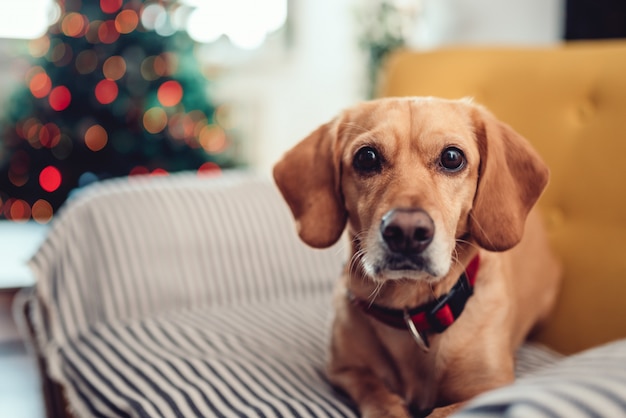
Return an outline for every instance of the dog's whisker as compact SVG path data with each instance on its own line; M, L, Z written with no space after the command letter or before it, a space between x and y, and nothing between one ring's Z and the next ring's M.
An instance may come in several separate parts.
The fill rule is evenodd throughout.
M476 243L466 240L459 238L457 238L456 241L458 243L466 244L476 249L480 249L480 248ZM455 250L456 251L457 251L456 247Z
M381 291L384 283L380 281L378 282L377 282L375 287L371 294L370 294L368 298L369 300L369 307L371 307L374 303L376 298L377 298Z
M495 247L495 246L489 237L485 230L480 223L473 215L470 211L469 216L472 220L472 221L480 230L483 236L488 242L491 247Z

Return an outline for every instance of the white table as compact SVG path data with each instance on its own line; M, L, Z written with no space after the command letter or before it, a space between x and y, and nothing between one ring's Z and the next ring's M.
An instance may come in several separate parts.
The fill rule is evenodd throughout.
M37 250L45 237L49 226L39 224L33 221L22 223L17 223L9 221L0 221L0 289L9 289L27 287L34 284L35 280L31 272L26 263Z

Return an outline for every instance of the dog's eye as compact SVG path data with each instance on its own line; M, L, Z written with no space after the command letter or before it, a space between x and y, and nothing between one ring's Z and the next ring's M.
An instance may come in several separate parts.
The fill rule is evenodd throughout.
M465 156L462 151L455 147L447 147L441 154L439 163L442 168L446 171L451 172L456 172L461 170L465 166L466 162Z
M382 167L382 163L381 158L377 150L371 147L367 146L358 150L354 157L353 164L354 168L358 171L365 173L369 173L376 172L380 171Z

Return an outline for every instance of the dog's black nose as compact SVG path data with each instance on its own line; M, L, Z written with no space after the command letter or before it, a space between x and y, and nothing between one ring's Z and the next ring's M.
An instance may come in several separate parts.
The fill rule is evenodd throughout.
M435 228L432 218L423 209L393 209L385 214L381 222L381 234L385 243L392 252L404 254L412 254L419 253L425 250L431 242L434 236Z

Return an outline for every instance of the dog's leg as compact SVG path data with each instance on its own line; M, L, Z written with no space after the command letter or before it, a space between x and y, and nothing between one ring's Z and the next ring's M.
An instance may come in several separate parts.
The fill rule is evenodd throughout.
M343 369L332 371L329 374L332 383L347 393L358 406L362 417L365 418L376 418L380 417L393 418L407 418L411 417L404 399L390 390L381 379L374 375L371 370L363 368L343 368Z

